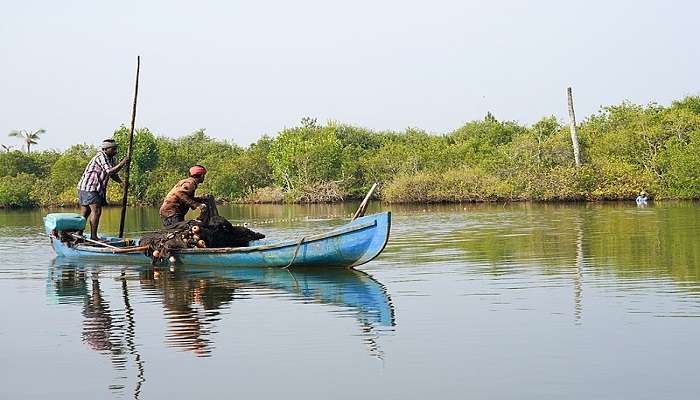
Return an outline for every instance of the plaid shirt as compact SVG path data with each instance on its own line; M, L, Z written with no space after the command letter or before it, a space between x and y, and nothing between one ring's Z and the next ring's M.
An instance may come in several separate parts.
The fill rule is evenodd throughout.
M111 174L113 173L116 162L115 157L108 157L104 151L100 151L97 155L94 156L88 164L78 184L78 190L93 192L106 193L107 184Z

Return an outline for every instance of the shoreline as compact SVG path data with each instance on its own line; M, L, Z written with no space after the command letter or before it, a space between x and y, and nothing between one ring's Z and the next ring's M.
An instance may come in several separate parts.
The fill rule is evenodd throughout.
M628 203L635 204L635 198L629 198L627 199L612 199L590 200L586 199L576 200L536 200L526 199L510 200L499 199L493 200L426 202L389 202L378 199L371 200L371 203L375 203L394 206L439 206L462 205L501 204L554 204L558 205L571 204L595 204ZM358 204L362 199L350 199L336 202L306 202L302 203L296 202L217 202L218 205L257 206L301 206ZM76 204L47 205L43 205L32 207L8 207L0 206L0 210L26 210L49 209L74 209L79 207L76 201ZM700 198L649 198L647 205L658 203L700 202ZM127 206L130 208L145 209L159 207L156 205L136 204ZM108 204L102 208L109 209L117 209L122 207L116 204Z

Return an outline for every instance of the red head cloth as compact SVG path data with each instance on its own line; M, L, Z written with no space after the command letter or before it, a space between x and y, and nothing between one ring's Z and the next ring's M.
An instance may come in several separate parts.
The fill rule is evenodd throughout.
M204 167L200 166L193 166L195 167L191 167L189 171L190 176L200 175L204 175L208 172L207 171Z

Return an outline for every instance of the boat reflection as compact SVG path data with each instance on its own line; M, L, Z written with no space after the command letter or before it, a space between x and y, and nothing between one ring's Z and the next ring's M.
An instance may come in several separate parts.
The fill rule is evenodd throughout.
M274 268L233 268L181 267L174 271L141 267L117 265L108 266L57 258L49 271L49 296L59 303L82 303L84 319L83 341L97 351L111 353L118 365L121 355L129 352L129 342L134 340L134 335L123 331L136 328L128 290L137 292L137 296L160 299L168 329L164 339L168 346L191 352L198 357L208 357L214 349L215 324L232 302L281 292L287 300L343 307L343 313L336 313L337 309L328 309L335 315L350 315L356 319L372 354L381 356L375 338L377 329L391 329L395 324L394 308L384 286L365 273L351 269L307 269L292 271ZM102 293L104 285L114 285L114 281L120 282L123 306L108 303ZM132 282L138 281L138 287Z
M109 357L116 374L116 381L109 388L122 396L130 380L134 387L133 397L138 399L145 379L144 361L139 351L138 326L134 308L143 303L143 298L158 299L162 305L166 323L165 342L167 346L189 352L198 357L209 357L215 349L216 323L229 308L232 302L249 300L259 296L274 296L305 303L336 306L328 309L332 315L351 316L357 320L362 333L361 337L371 355L383 358L378 342L379 332L395 326L394 308L384 286L365 273L350 269L328 270L319 269L290 271L276 268L179 268L174 271L136 266L114 265L103 265L56 258L49 269L47 287L49 300L54 303L80 306L83 317L82 340L88 347ZM128 371L135 371L135 381L130 379ZM343 308L343 312L337 313L337 307ZM132 303L131 295L137 300Z
M360 324L364 339L373 355L382 356L376 341L375 327L393 327L395 323L394 310L387 292L382 285L365 273L350 269L333 270L313 269L290 271L277 268L217 268L193 267L177 269L173 272L166 270L143 269L138 273L142 289L160 292L168 327L166 343L170 346L189 351L200 357L208 357L214 348L212 336L217 332L213 324L221 318L221 312L232 301L249 299L257 294L270 295L269 290L260 292L260 288L287 293L290 300L344 307Z
M136 370L136 381L134 391L134 399L140 398L141 389L145 379L144 363L135 343L135 323L133 309L130 302L126 275L124 271L120 272L120 290L124 308L111 305L104 294L100 269L93 266L56 263L55 259L49 271L48 284L48 294L49 300L59 304L78 304L82 306L83 323L81 336L83 343L94 350L108 355L113 367L117 371L116 382L108 386L114 393L123 394L127 377L125 373L132 357ZM88 291L88 280L91 284Z

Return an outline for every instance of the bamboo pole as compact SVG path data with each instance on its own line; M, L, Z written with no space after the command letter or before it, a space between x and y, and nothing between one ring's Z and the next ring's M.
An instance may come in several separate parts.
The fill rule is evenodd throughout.
M577 134L575 117L571 87L567 87L568 106L569 118L572 143L575 161L577 167L581 166L579 141Z
M83 240L90 243L100 246L112 249L113 250L119 249L120 248L106 243L94 240L75 234L69 234L74 238L79 240Z
M145 250L149 249L149 246L137 246L135 247L128 247L112 249L112 254L137 253L140 253L145 251Z
M130 171L130 167L131 159L129 159L125 166L124 191L122 201L122 205L119 232L119 237L123 238L128 195ZM137 56L137 64L135 88L130 131L129 135L128 156L131 157L132 153L135 122L137 101L139 77L140 65L140 56Z
M355 213L352 218L353 221L358 218L364 216L368 203L369 200L372 194L376 188L378 183L374 183L372 187L370 189L361 203L358 209Z

